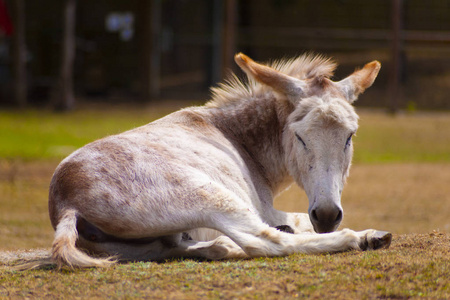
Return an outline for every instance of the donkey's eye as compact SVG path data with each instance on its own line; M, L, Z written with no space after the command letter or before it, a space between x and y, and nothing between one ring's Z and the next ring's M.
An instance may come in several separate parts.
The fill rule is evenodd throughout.
M306 148L306 144L305 143L302 139L298 134L295 134L295 135L299 142L300 141L302 143L305 148Z
M346 149L350 146L353 134L352 132L348 138L346 142L345 149Z

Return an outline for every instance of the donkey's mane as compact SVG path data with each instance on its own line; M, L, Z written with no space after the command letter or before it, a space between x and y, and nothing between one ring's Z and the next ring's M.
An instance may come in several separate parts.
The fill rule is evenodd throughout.
M274 61L267 64L270 67L290 76L303 80L314 78L330 78L334 74L337 64L330 59L321 55L305 54L300 56L288 59L286 58ZM220 107L230 105L241 99L258 98L270 90L267 86L258 82L249 76L247 82L243 82L236 74L232 74L225 82L221 83L216 87L210 88L213 95L212 100L206 104L210 107Z

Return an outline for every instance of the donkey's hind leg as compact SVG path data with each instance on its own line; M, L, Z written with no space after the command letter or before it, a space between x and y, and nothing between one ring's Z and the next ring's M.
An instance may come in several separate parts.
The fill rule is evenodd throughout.
M200 257L214 260L218 259L236 257L246 257L245 252L229 238L221 235L221 233L207 228L200 228L185 232L166 236L131 239L129 238L120 238L106 233L83 218L79 216L76 227L78 234L77 247L93 255L108 256L114 256L123 261L156 260L178 257ZM203 242L192 240L191 234L196 239L206 238L208 241Z
M167 236L159 238L155 238L147 243L133 243L121 241L104 241L100 242L87 240L81 236L77 242L78 247L93 255L115 256L120 261L138 261L161 260L180 257L193 257L217 260L227 258L240 258L247 257L246 253L235 243L226 236L221 236L211 241L200 242L193 240L186 234L176 234L178 235Z
M172 253L176 256L191 257L195 257L204 258L212 260L216 260L232 258L244 258L249 256L241 248L227 236L220 236L215 239L211 241L202 242L192 241L182 241L177 249L173 249L178 253Z
M177 247L181 238L181 232L180 234L155 238L138 240L112 239L106 239L100 240L92 238L87 239L82 235L80 235L75 246L80 249L89 254L95 256L115 257L118 261L132 261L155 260L160 260L166 258L168 250Z

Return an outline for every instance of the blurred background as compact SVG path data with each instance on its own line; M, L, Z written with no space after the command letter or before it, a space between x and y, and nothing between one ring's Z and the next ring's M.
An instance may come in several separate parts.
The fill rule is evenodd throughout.
M355 104L360 117L360 127L354 141L355 147L354 164L342 198L345 216L342 226L358 230L373 228L388 230L396 234L430 233L435 231L450 232L450 12L450 1L446 0L105 0L0 0L0 250L50 246L53 238L47 207L48 188L52 174L61 159L91 141L145 124L182 107L201 104L209 99L209 88L225 78L230 71L245 76L234 64L233 57L236 52L243 52L258 61L266 61L313 52L332 57L339 63L335 79L342 79L369 61L380 60L382 69L374 84ZM275 207L287 211L307 212L308 200L304 192L295 186L276 199Z
M341 78L352 72L354 68L374 59L381 61L383 68L370 95L358 102L358 106L382 107L394 111L401 109L449 109L450 75L450 0L379 0L375 1L353 0L116 0L54 0L38 1L16 0L0 0L0 106L27 106L72 109L76 103L101 101L146 103L167 98L207 98L208 87L223 79L230 70L237 71L232 59L235 52L244 52L256 60L263 61L310 52L322 53L334 57L341 66L337 71L336 78Z

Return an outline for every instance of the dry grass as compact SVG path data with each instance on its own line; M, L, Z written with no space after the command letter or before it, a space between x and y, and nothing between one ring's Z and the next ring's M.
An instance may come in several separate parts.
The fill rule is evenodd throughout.
M450 233L450 164L444 163L439 164L419 163L393 163L391 164L357 164L352 167L350 177L343 193L342 199L345 215L341 228L351 228L357 230L371 228L387 230L397 234L416 233L427 233L435 230ZM308 200L304 192L295 186L280 196L274 205L278 208L287 211L301 211L306 212L308 207Z
M356 163L363 162L372 163L389 162L433 162L437 163L444 162L450 162L450 115L448 112L438 113L428 113L424 112L407 114L401 114L393 116L380 112L376 113L372 111L369 112L364 110L359 113L360 117L360 125L357 135L354 139L355 149L355 155L354 160Z
M16 162L0 161L0 245L1 250L23 249L39 247L49 247L53 237L53 231L49 221L47 204L48 188L52 174L57 164L56 162Z
M342 200L345 213L344 221L341 226L358 230L373 228L387 230L397 234L416 233L428 233L433 231L450 232L450 184L450 164L439 164L417 163L401 164L355 164L352 168L351 175L345 188ZM0 212L0 243L2 250L9 250L48 247L53 239L53 232L48 217L47 204L48 184L58 162L26 162L11 164L4 161L0 166L0 204L2 208ZM294 185L275 200L275 207L286 211L307 212L308 200L304 192Z

